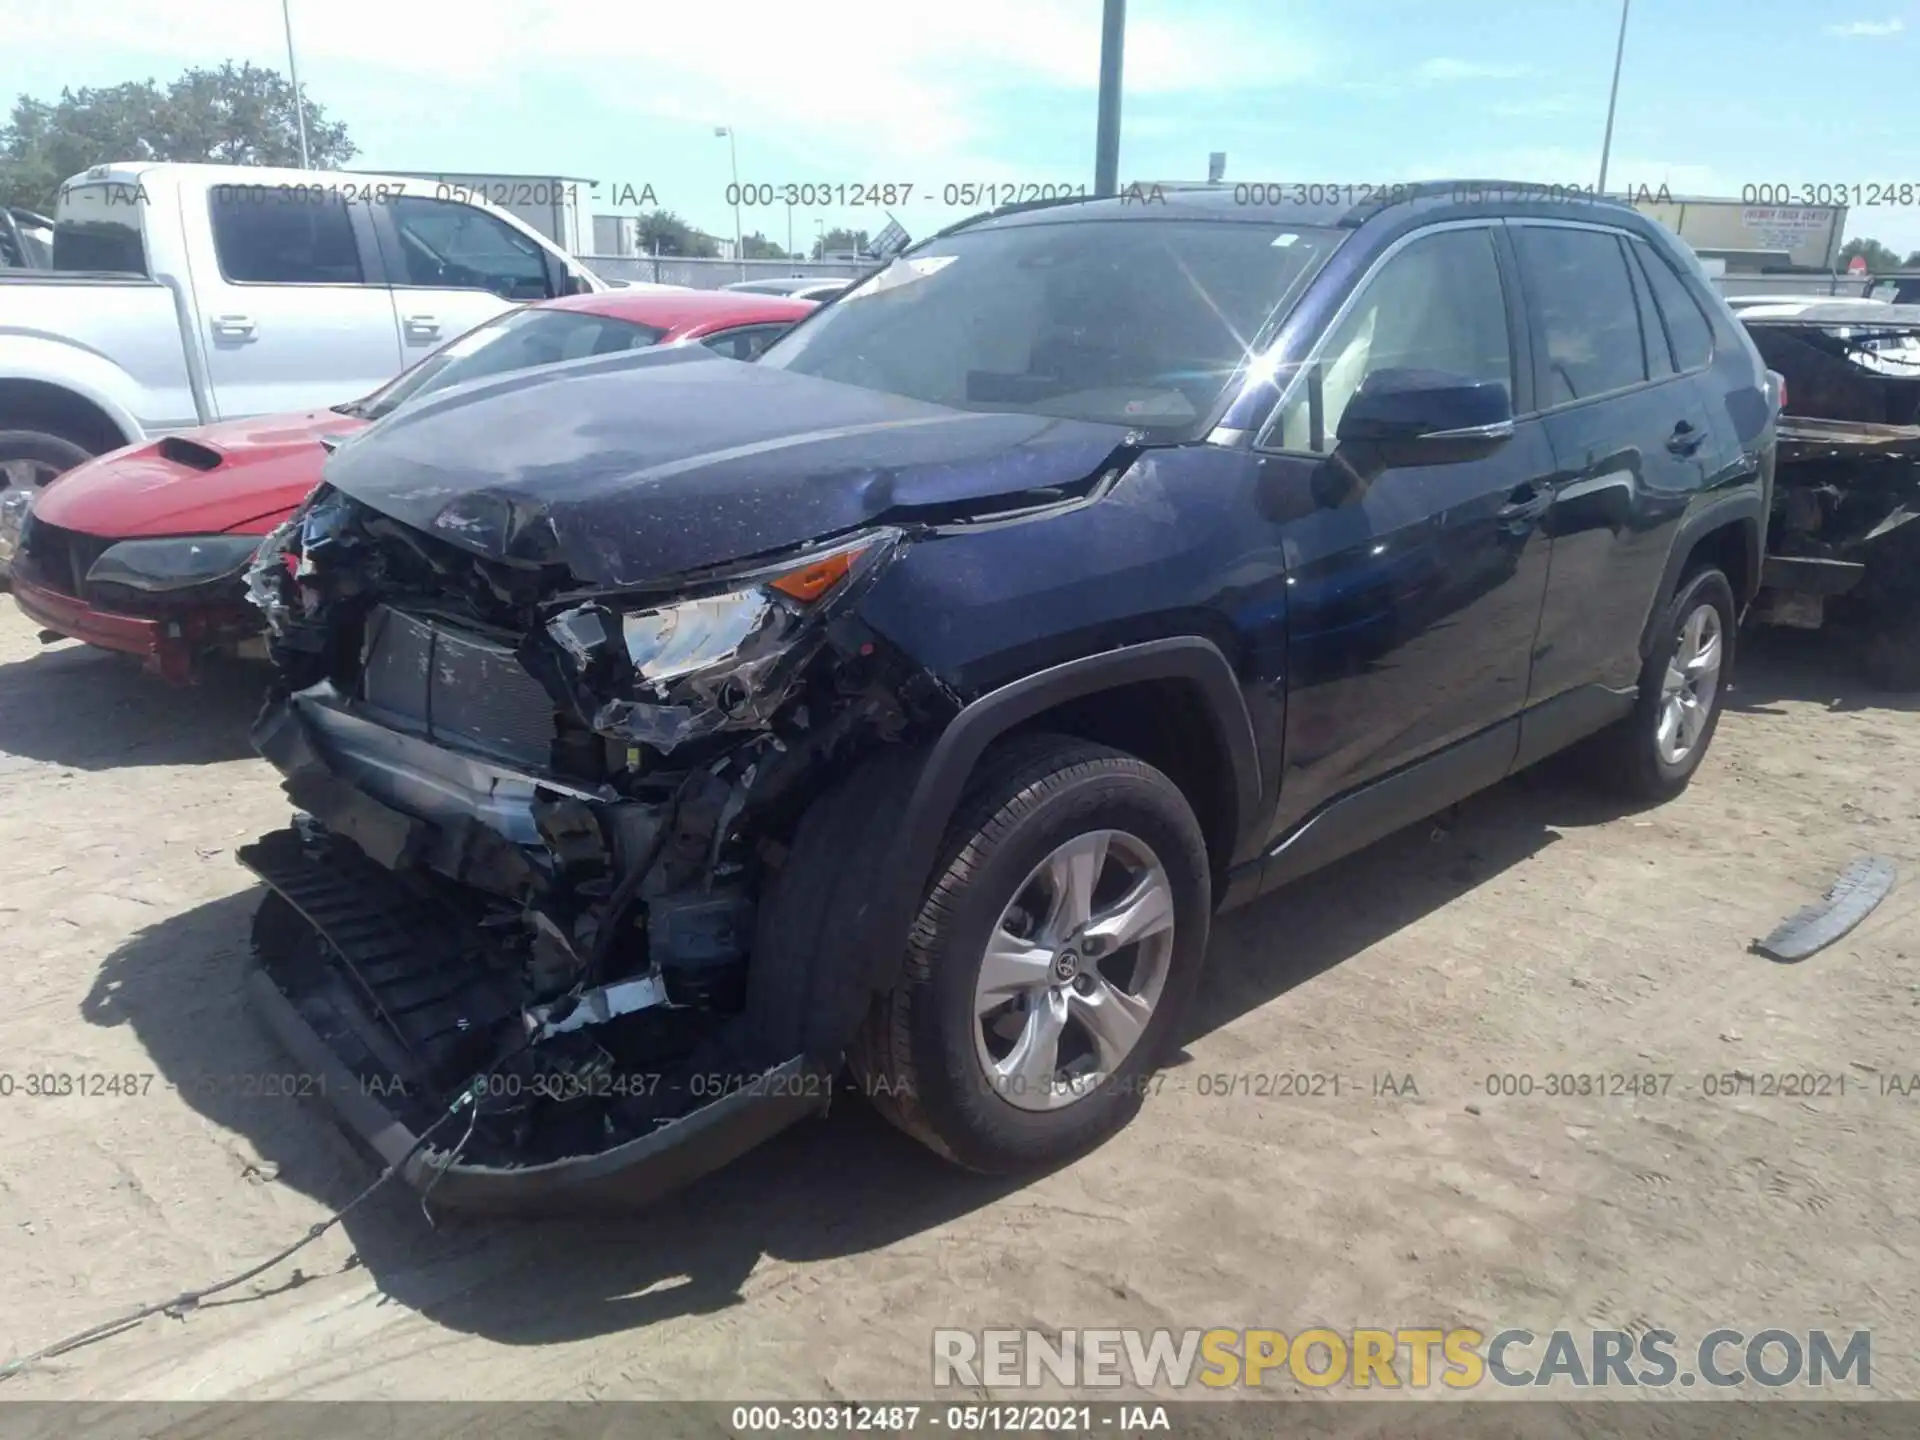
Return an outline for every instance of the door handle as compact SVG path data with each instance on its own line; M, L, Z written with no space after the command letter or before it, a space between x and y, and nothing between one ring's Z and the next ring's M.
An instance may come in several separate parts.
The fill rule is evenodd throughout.
M422 342L438 339L440 332L440 325L436 317L431 315L415 315L404 317L402 322L406 337L409 341Z
M216 337L228 339L247 340L254 338L255 332L255 323L250 317L243 315L221 315L212 317L210 323L211 328Z
M1508 500L1496 512L1497 519L1505 523L1536 521L1551 506L1554 496L1553 488L1549 485L1528 482L1516 487L1511 493Z
M1683 457L1690 456L1698 450L1706 438L1705 431L1695 427L1685 420L1680 420L1665 444L1668 451L1674 455Z

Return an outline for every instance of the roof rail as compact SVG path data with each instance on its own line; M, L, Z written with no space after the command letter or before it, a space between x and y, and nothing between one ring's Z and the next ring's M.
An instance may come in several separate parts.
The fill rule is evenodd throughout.
M1459 198L1463 193L1502 196L1520 204L1533 195L1541 199L1577 199L1586 203L1611 205L1631 209L1631 202L1621 197L1591 193L1576 186L1497 178L1447 178L1383 187L1385 197L1356 205L1343 214L1336 223L1345 228L1353 228L1394 206L1439 198Z

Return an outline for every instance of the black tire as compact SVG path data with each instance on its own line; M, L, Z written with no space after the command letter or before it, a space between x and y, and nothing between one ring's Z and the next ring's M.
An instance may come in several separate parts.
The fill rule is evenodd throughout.
M15 461L29 461L42 473L35 483L41 485L55 476L93 457L93 452L70 439L50 432L22 429L0 430L0 492L10 487L8 464Z
M988 753L955 817L912 932L903 973L895 989L877 998L848 1059L863 1090L889 1120L945 1157L970 1169L993 1173L1047 1166L1070 1157L1119 1130L1138 1110L1146 1081L1176 1030L1204 959L1211 913L1210 867L1201 829L1181 791L1159 770L1123 752L1064 737L1030 735ZM974 992L988 935L1037 864L1072 836L1103 828L1123 831L1148 845L1167 876L1173 902L1174 936L1161 995L1138 1041L1105 1082L1057 1110L1017 1108L990 1082L976 1050Z
M1731 585L1722 570L1703 566L1684 575L1661 620L1654 643L1641 672L1638 695L1633 712L1596 739L1595 776L1608 789L1637 800L1658 802L1673 798L1684 790L1701 764L1713 738L1733 674L1736 611ZM1697 740L1676 763L1662 757L1657 739L1667 667L1677 648L1684 622L1702 604L1711 604L1719 614L1722 658L1706 722Z

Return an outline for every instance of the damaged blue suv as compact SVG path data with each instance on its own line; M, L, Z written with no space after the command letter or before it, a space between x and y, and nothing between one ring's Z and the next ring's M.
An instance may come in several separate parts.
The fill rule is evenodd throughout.
M1101 1139L1129 1119L1199 977L1211 917L1579 741L1597 774L1640 798L1677 794L1708 751L1764 544L1778 399L1752 346L1674 237L1622 204L1537 199L1480 182L1425 185L1365 207L1247 207L1224 190L1045 205L981 215L920 244L805 320L752 365L691 347L584 360L457 389L341 444L305 509L263 545L247 580L267 619L280 682L255 731L300 815L241 855L266 884L250 987L268 1021L375 1151L449 1205L547 1207L643 1199L711 1168L824 1104L845 1067L890 1119L958 1164L991 1171L1047 1164Z

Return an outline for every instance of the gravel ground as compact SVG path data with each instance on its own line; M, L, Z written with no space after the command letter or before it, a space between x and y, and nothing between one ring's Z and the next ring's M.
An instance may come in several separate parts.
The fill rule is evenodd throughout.
M386 1190L287 1266L180 1320L162 1318L36 1367L10 1382L7 1399L870 1397L929 1393L931 1330L940 1326L1596 1327L1873 1329L1875 1395L1918 1398L1915 1111L1888 1079L1920 1068L1911 1040L1920 991L1920 719L1912 702L1867 694L1827 664L1823 645L1772 640L1754 648L1700 779L1677 803L1633 814L1591 797L1568 766L1522 778L1221 921L1183 1051L1133 1127L1079 1164L1016 1184L953 1172L851 1099L660 1207L619 1221L429 1225L410 1195ZM247 1078L288 1068L241 1002L247 921L259 895L231 851L288 815L273 775L245 741L261 675L225 670L194 691L171 691L112 658L69 645L44 649L9 602L0 601L0 919L13 998L0 1018L7 1162L0 1166L0 1350L9 1355L238 1269L289 1241L360 1189L373 1173L314 1102L261 1096ZM1862 851L1892 856L1903 880L1865 926L1804 964L1771 964L1746 948ZM1670 1074L1664 1096L1490 1095L1488 1076ZM1704 1093L1732 1071L1835 1077L1815 1097ZM122 1093L27 1098L27 1075L131 1075ZM1283 1072L1340 1077L1339 1095L1282 1096L1258 1077Z

